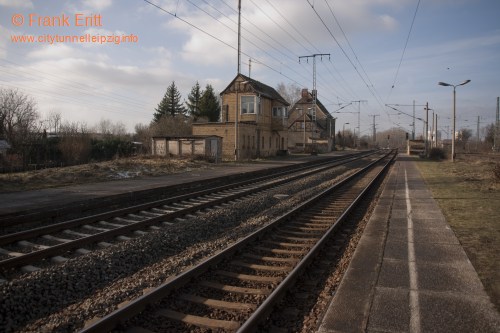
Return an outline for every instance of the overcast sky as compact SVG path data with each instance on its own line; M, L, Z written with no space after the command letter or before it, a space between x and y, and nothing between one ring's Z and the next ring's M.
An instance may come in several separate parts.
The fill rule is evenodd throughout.
M500 94L500 0L258 0L242 0L241 72L249 76L249 59L251 59L251 77L273 87L282 82L313 89L313 62L298 57L322 53L331 55L316 58L318 98L337 119L337 126L356 127L358 120L356 112L360 110L360 125L362 134L371 134L373 119L370 115L376 115L377 131L399 126L411 133L412 118L389 108L384 104L400 104L396 108L412 115L415 100L417 117L425 117L423 106L426 102L439 116L439 125L444 134L451 126L453 88L438 86L439 80L456 85L469 78L471 83L457 88L457 128L467 127L475 133L479 115L481 127L495 121L496 99ZM237 0L149 0L153 4L140 0L51 0L44 1L14 0L0 0L0 87L18 89L34 97L42 116L52 111L61 113L63 121L82 122L92 125L103 119L124 123L132 133L135 124L149 122L168 85L174 80L185 100L197 80L203 88L209 82L217 93L223 90L237 74ZM68 41L50 43L50 37L67 36L131 36L127 42L113 43L72 42ZM34 36L35 42L14 42L21 35ZM416 134L422 133L423 123L416 119ZM367 101L347 105L353 101Z

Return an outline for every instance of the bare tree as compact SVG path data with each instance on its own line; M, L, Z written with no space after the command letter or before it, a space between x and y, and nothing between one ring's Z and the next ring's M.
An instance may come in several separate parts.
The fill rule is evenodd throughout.
M61 125L60 131L61 139L59 144L59 148L66 163L73 164L88 162L91 151L91 141L90 132L86 123L72 122L74 123L66 122Z
M142 149L143 153L148 154L152 151L150 145L152 136L152 128L151 130L152 125L140 124L136 124L135 129L134 140L142 143Z
M61 125L62 121L62 117L60 112L59 111L51 110L45 120L49 132L52 131L57 134L59 132Z
M127 131L125 125L121 122L114 123L108 119L101 119L94 128L94 131L100 134L105 138L109 138L113 137L123 139L127 137Z
M38 135L40 131L38 121L40 116L36 108L36 104L33 98L17 90L0 88L0 137L4 137L11 145L14 151L20 151L23 144L28 142L32 139L33 135Z
M292 106L301 98L301 89L294 83L290 83L287 85L282 82L277 85L276 91Z

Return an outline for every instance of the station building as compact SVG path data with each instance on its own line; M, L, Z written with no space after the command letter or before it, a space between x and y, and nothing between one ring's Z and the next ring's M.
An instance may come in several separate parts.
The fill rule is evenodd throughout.
M221 113L219 122L199 123L193 124L193 135L213 136L222 137L222 154L225 159L234 159L239 160L273 156L286 153L289 144L288 139L288 108L290 104L273 88L267 85L242 74L238 74L232 81L221 93Z

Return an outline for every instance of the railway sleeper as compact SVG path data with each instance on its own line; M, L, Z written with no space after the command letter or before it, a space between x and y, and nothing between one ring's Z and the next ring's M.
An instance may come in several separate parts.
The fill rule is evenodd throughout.
M148 217L135 214L127 214L127 217L137 220L134 222L141 221L148 219Z
M82 233L71 230L64 230L63 233L69 234L81 237L86 237L90 236L90 234Z
M101 232L105 232L110 230L111 229L101 228L89 225L84 225L81 227L89 230L93 230Z
M2 248L0 248L0 254L12 257L20 257L24 255L23 253L12 251L6 250Z
M164 214L157 212L157 213L149 211L145 211L144 210L140 211L141 214L149 218L153 218L158 217L164 215Z
M83 248L80 248L75 251L75 252L82 255L90 253L91 251L87 249Z
M308 232L301 232L297 231L289 230L286 228L280 228L278 232L296 236L301 236L310 237L315 235L316 234L321 234L321 232L312 231Z
M116 224L104 221L100 221L98 224L105 227L118 228L125 226L121 224Z
M307 251L305 250L294 250L280 249L268 248L260 246L253 248L260 251L267 252L276 254L295 255L302 255Z
M112 219L114 220L113 221L119 222L120 223L133 224L139 222L135 220L126 219L122 217L116 217Z
M210 288L221 291L243 295L269 295L271 292L271 290L265 289L245 287L234 286L210 281L200 281L199 284L201 286Z
M275 238L279 238L284 240L298 242L304 244L305 247L306 243L313 243L317 242L318 239L316 238L312 238L294 237L282 235L274 235Z
M301 248L305 250L301 251L301 253L302 253L310 248L310 244L308 243L295 243L279 242L271 240L265 240L264 243L277 246L284 247Z
M244 255L243 253L243 257L250 259L258 260L262 261L271 262L279 262L284 263L295 264L300 260L292 257L286 258L277 257L263 256L246 253Z
M293 266L289 266L285 265L281 266L259 265L260 264L247 263L242 261L236 260L232 261L231 260L231 265L237 266L240 267L247 268L259 271L278 272L285 272L289 271L293 269Z
M290 225L286 226L287 231L288 230L304 231L311 232L324 232L327 228L324 226L291 226Z
M246 281L256 282L267 283L279 283L282 279L281 277L265 276L251 275L247 274L243 274L221 270L216 270L215 273L222 276L232 278L237 280Z
M154 213L156 213L160 215L160 216L163 215L167 214L172 213L175 211L173 210L163 209L157 208L153 208L150 210Z
M21 271L24 273L32 273L40 270L40 268L32 265L26 265L21 267Z
M232 311L236 310L238 311L255 310L256 306L255 304L235 302L231 302L214 299L207 298L194 295L190 294L182 294L178 297L185 301L191 302L208 306L212 308L222 309Z
M16 243L22 247L35 248L41 250L49 248L50 246L43 245L37 244L27 241L20 241Z
M173 320L179 321L199 327L211 329L222 329L228 331L235 331L242 325L238 322L234 321L227 321L214 319L187 314L182 313L166 309L161 309L156 312L156 314L167 318Z
M51 262L55 263L56 264L60 264L65 262L70 259L67 258L62 256L55 256L50 258Z
M43 235L42 238L53 241L61 243L67 243L73 241L70 239L61 238L50 235Z

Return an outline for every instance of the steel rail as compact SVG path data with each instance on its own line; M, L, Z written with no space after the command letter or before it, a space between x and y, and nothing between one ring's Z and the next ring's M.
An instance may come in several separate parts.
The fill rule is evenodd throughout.
M60 217L61 211L65 211L69 209L65 207L60 207L52 208L47 211L39 212L40 211L34 212L31 211L25 212L21 215L15 215L15 213L0 215L0 226L10 226L18 224L37 222L37 219L44 219ZM243 184L251 181L247 179L269 178L295 170L297 165L288 165L271 169L261 170L245 173L244 176L240 175L234 175L231 177L219 177L208 179L201 181L206 186L212 186L211 184L219 180L224 179L226 183L229 178L236 177L236 182L232 183L233 186L237 186L237 184ZM141 193L152 191L156 192L164 190L172 190L178 192L185 189L191 185L200 185L200 181L192 181L194 182L185 183L180 186L178 185L174 185L157 188L150 190L143 190L132 192L126 194L126 198L132 197L137 193L144 195ZM311 166L318 165L318 160L305 162L300 164L305 170ZM337 157L337 161L365 153L365 152L345 156ZM323 158L319 163L327 162L332 160L332 158ZM122 197L124 194L119 194L111 197ZM240 181L243 176L246 180ZM231 184L221 186L231 186ZM264 173L264 177L260 175ZM116 201L114 204L118 204Z
M173 212L150 218L112 229L76 239L69 242L51 246L48 248L36 250L19 256L0 260L0 268L4 269L17 267L33 263L33 262L58 255L81 247L85 245L92 244L121 235L145 228L166 220L171 220L185 215L230 201L277 186L284 184L311 174L315 173L365 157L370 154L348 158L346 160L325 162L324 164L331 164L307 172L284 179L278 180L256 188L253 187L248 190L225 196L224 198L215 199ZM8 235L0 237L0 245L11 244L17 241L29 239L42 235L60 231L86 224L95 222L113 217L122 216L126 214L120 209L118 214L114 211L93 216L89 218L83 218L36 229ZM154 205L147 203L148 208L154 207L167 204L165 200L161 200ZM125 209L128 213L146 209L143 204L131 211L132 208ZM188 199L185 195L173 202L177 202Z
M289 211L275 219L267 225L250 234L246 237L231 245L217 254L203 261L194 267L185 271L169 281L162 284L156 288L133 300L116 310L102 318L83 328L80 333L94 333L111 331L120 324L143 311L147 305L157 302L166 297L170 292L183 286L193 278L198 276L246 245L259 238L275 228L279 225L312 206L320 199L343 186L355 178L361 175L383 159L392 153L388 153L378 160L369 164L368 166L358 171L311 198ZM240 328L243 332L253 330L267 313L295 279L296 277L313 258L313 253L303 258L296 268L298 271L291 276L287 276L259 307L256 311ZM379 178L383 172L394 159L395 154L390 160L376 176L375 178ZM340 225L337 223L328 229L329 235ZM321 245L325 243L328 237L325 235L320 239ZM320 245L315 245L311 251L315 253L319 250ZM373 186L375 179L361 192L366 193L368 187ZM346 211L342 213L341 220L345 219ZM355 206L355 202L349 205L349 210ZM357 202L362 199L360 194L356 199Z

